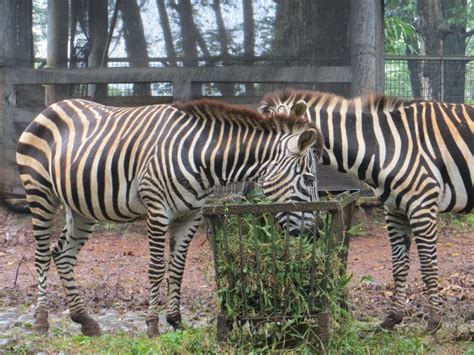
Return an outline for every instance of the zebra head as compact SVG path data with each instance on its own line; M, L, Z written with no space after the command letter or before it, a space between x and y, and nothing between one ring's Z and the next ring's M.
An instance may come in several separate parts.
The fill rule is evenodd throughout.
M302 100L297 100L296 101L294 97L290 97L282 102L279 97L275 95L269 95L262 101L258 110L263 114L283 114L298 118L304 118L306 114L307 110L307 105L306 101Z
M321 156L323 140L319 130L312 125L299 134L290 135L281 141L283 155L275 162L266 169L266 173L261 181L261 185L264 195L275 202L314 202L319 200L316 176L316 161ZM290 213L280 213L275 216L280 226L288 229L290 235L308 234L313 233L316 215L313 213L294 212Z

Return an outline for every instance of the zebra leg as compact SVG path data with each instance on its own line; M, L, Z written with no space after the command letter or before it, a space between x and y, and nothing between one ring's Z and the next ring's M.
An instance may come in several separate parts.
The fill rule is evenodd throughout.
M170 261L168 271L169 284L168 309L166 318L168 323L173 326L174 329L178 329L182 328L182 319L180 310L181 284L184 272L186 257L189 244L193 237L200 223L201 219L200 213L195 213L184 220L180 220L174 221L170 228Z
M391 304L386 317L380 325L381 329L391 330L402 321L405 309L406 294L407 278L409 270L409 251L411 243L411 231L408 220L405 216L387 210L386 215L388 234L391 247L392 261L392 271L395 287L395 291L392 298Z
M442 301L438 293L438 289L439 279L438 274L437 251L436 241L437 239L436 228L436 214L433 218L433 212L430 219L425 214L421 215L419 220L415 219L411 220L414 238L416 244L420 262L421 276L428 292L430 305L426 333L433 334L442 326Z
M38 297L34 315L34 321L31 328L36 332L42 334L46 332L49 328L48 317L48 311L46 295L47 279L47 274L49 270L51 261L50 242L54 213L45 213L45 211L37 212L33 209L31 209L33 215L32 220L34 237L36 242L35 261L35 266L38 277Z
M34 315L34 320L32 328L35 332L42 334L46 332L49 328L48 317L48 311L46 295L47 281L47 274L49 270L51 259L50 243L53 226L53 218L59 203L56 197L52 195L50 190L46 187L42 185L37 185L32 183L24 182L27 199L32 217L33 232L36 244L35 257L35 268L38 275L38 297Z
M83 334L89 336L101 335L99 324L86 313L83 301L79 293L74 276L74 269L79 251L88 239L93 230L95 222L73 212L68 207L66 214L67 226L58 242L53 249L52 253L62 285L65 289L67 302L70 310L71 319L75 322L81 324Z
M150 255L149 272L148 270L150 286L150 301L148 311L146 316L147 334L150 337L154 337L159 335L158 320L159 322L159 289L165 273L165 261L164 257L165 239L165 234L168 228L168 218L165 213L153 211L149 211L147 222L147 230L149 241Z

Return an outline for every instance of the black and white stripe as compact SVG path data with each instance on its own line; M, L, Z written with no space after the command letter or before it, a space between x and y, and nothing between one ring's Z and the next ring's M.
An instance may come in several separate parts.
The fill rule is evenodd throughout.
M151 287L150 305L147 318L149 336L158 334L158 290L165 273L164 245L166 232L170 231L171 251L169 266L169 284L168 321L176 327L182 322L179 308L180 288L188 246L201 220L200 209L214 188L235 182L263 180L264 193L276 201L314 201L314 188L306 182L314 180L314 162L309 150L315 145L323 145L317 128L303 119L295 120L282 115L278 117L265 117L255 111L210 101L200 101L183 104L136 107L110 107L79 99L72 99L53 104L36 117L20 137L17 152L17 159L20 175L32 215L34 234L37 244L35 264L39 277L39 297L35 315L34 329L47 330L46 281L52 255L55 262L66 293L72 319L82 324L84 334L97 334L101 332L97 323L87 315L74 278L74 268L77 254L88 238L96 221L129 222L146 216L150 250L149 276ZM66 207L67 224L56 246L50 251L50 245L53 216L60 203ZM313 223L312 219L305 219L305 224Z
M439 212L452 212L467 213L474 210L474 107L469 105L419 101L405 102L399 99L378 95L357 98L349 100L330 94L318 92L287 90L270 94L263 98L260 110L266 113L292 113L298 116L305 116L320 129L325 141L321 163L335 167L338 171L350 174L365 182L374 189L375 194L385 204L388 233L392 249L393 273L396 291L386 319L381 325L385 328L391 328L402 320L409 261L409 250L412 234L417 247L421 266L422 278L428 290L431 312L427 331L435 331L441 324L440 308L441 300L438 294L438 272L436 246L436 219Z

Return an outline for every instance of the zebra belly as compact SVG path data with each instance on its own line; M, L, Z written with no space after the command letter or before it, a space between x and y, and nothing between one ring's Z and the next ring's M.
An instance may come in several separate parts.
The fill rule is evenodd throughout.
M143 217L146 213L146 209L139 196L137 186L137 180L128 181L124 178L119 180L114 177L112 171L102 171L103 177L100 182L98 177L93 174L88 175L85 179L81 173L75 169L74 163L70 169L65 171L63 175L54 179L57 194L62 202L76 212L88 218L99 221L118 222L129 222Z
M440 208L439 211L442 212L467 213L472 212L474 207L474 187L470 188L466 188L463 186L459 186L458 189L453 191L449 185L445 184L440 195L439 204Z

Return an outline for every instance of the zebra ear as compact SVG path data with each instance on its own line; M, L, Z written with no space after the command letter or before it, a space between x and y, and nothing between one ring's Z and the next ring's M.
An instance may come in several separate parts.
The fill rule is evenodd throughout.
M301 100L299 101L293 105L290 111L290 114L297 117L302 117L305 115L307 108L307 104L305 101Z
M323 148L324 142L323 137L319 130L316 131L317 134L316 141L311 148L312 152L312 153L317 161L319 161L322 155L324 146Z
M321 140L320 132L313 128L310 128L303 132L299 135L292 138L288 143L288 149L290 153L295 155L302 156L313 146L317 144L318 140Z

